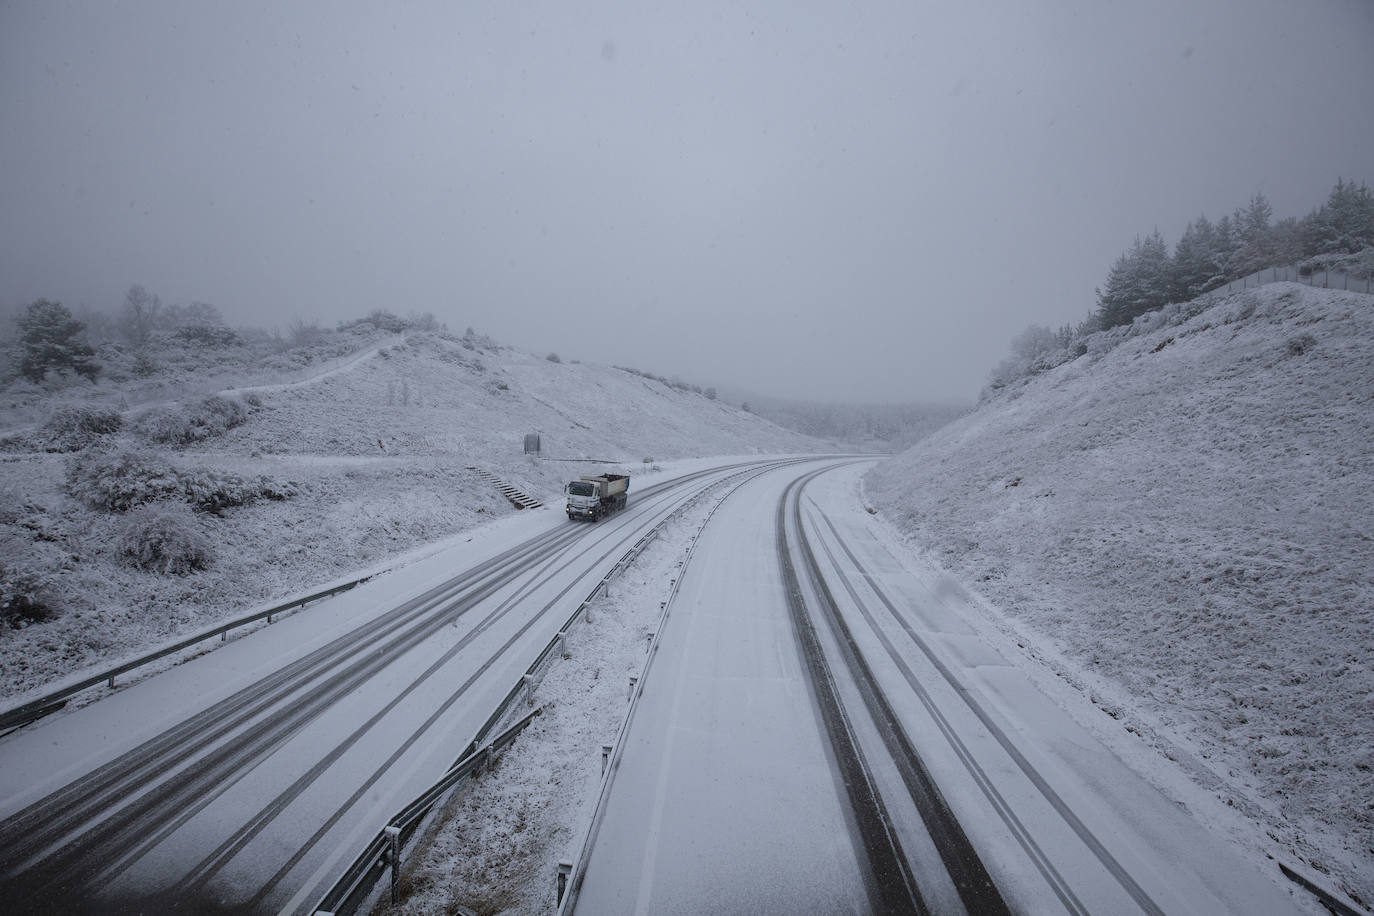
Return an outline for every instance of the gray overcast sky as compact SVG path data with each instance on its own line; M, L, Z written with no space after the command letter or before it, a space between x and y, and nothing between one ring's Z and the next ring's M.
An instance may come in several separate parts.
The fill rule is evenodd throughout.
M1115 257L1156 225L1172 244L1197 213L1220 217L1263 190L1278 216L1306 215L1340 178L1374 182L1374 4L1366 0L1061 0L1057 2L653 3L33 2L0 1L0 303L12 307L42 296L114 311L134 281L172 302L211 301L234 323L284 328L293 317L330 322L376 309L431 311L458 330L470 325L520 347L804 399L970 400L1021 327L1081 320Z

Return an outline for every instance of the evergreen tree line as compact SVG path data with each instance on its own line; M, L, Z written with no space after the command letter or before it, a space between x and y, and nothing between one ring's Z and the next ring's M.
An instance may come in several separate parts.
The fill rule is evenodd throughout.
M1143 239L1137 238L1129 251L1121 255L1110 270L1105 286L1097 290L1096 322L1101 329L1130 323L1137 317L1172 302L1183 302L1269 267L1293 265L1310 269L1314 260L1335 255L1350 255L1374 246L1374 194L1366 185L1338 180L1325 203L1302 219L1290 217L1272 221L1272 208L1262 192L1254 195L1248 205L1213 222L1204 215L1188 224L1172 253L1157 229Z

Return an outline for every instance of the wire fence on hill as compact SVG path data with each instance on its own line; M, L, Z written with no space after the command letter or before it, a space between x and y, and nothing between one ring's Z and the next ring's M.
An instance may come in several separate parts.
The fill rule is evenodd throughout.
M1211 292L1215 294L1226 294L1275 282L1296 282L1315 287L1345 290L1369 294L1374 293L1374 279L1357 277L1339 271L1315 270L1304 276L1295 266L1268 268L1234 281Z

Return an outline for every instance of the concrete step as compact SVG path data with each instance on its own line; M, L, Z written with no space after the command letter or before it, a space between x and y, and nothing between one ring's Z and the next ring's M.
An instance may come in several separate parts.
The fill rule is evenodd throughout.
M466 470L471 470L484 479L492 483L500 493L519 509L543 507L542 502L503 480L496 475L482 468L475 466L467 466Z

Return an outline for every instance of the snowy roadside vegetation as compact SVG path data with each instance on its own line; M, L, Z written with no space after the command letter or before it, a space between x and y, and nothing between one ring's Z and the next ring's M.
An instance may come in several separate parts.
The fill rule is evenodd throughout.
M1085 336L1081 354L1020 377L990 393L979 407L865 477L866 499L923 554L947 568L982 595L994 619L1110 717L1099 724L1133 732L1259 826L1271 840L1368 905L1374 892L1374 551L1374 296L1278 283L1213 300L1207 298L1139 316L1133 323Z
M826 450L824 444L781 428L721 401L609 367L559 362L504 347L479 334L450 334L429 321L380 314L330 330L296 325L289 340L225 328L206 307L151 328L140 345L108 343L92 348L102 368L95 379L62 371L35 382L14 372L0 394L0 696L11 700L73 672L144 651L169 639L367 569L380 568L410 550L517 510L474 467L506 480L538 499L556 504L564 481L594 468L617 467L642 476L657 459L727 454ZM542 458L526 457L522 443L527 433L541 434Z

